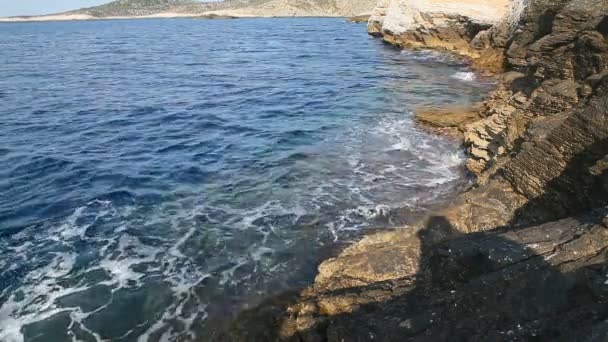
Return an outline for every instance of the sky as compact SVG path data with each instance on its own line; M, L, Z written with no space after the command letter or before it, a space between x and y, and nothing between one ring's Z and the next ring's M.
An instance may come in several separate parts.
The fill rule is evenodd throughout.
M105 3L111 2L111 0L0 0L0 16L32 15L36 15L53 13L93 6Z

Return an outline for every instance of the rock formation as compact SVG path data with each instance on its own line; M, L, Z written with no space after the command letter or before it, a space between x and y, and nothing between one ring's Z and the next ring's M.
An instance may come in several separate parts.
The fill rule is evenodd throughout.
M321 265L315 283L297 295L274 299L243 314L227 333L218 333L219 340L300 341L608 341L608 0L527 0L511 4L500 1L380 0L369 22L369 33L397 47L442 49L469 58L479 70L502 72L500 85L479 110L481 119L471 123L454 118L454 126L461 130L469 156L468 167L476 177L476 185L438 212L412 227L370 235ZM425 120L448 126L451 120L427 114ZM482 5L494 3L499 11L493 12Z
M493 0L489 1L467 0L426 0L414 1L392 0L380 0L373 12L367 28L372 35L383 38L386 42L396 46L408 48L428 48L439 49L469 57L475 62L473 65L484 70L496 72L501 70L502 50L499 46L490 45L490 38L487 30L499 24L509 11L511 5L510 0Z
M474 106L464 106L452 105L454 106L433 107L419 108L415 110L415 118L423 127L428 128L433 132L439 134L453 137L457 139L461 140L469 124L479 121L480 119L479 109Z

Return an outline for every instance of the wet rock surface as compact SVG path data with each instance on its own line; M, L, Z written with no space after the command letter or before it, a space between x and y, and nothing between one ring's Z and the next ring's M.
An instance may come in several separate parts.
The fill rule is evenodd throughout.
M462 122L445 111L426 114L426 121L458 127L469 154L468 168L477 178L475 186L461 195L444 209L410 227L371 235L320 265L315 283L303 291L275 298L242 314L230 328L218 333L218 340L297 341L608 341L608 68L608 0L562 1L533 0L528 2L514 28L507 22L497 23L464 40L470 46L456 52L489 48L506 70L497 89L478 111L482 119ZM387 14L390 2L382 0L370 22L370 33L400 47L407 47L408 35L419 35L418 28L396 35L383 29L384 23L373 18ZM441 41L454 34L462 37L462 25L447 26L431 32ZM420 46L443 49L442 44L430 44L423 38Z

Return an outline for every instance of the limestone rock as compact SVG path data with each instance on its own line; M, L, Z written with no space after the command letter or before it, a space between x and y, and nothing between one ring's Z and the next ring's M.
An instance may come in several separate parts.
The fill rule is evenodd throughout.
M410 31L429 30L442 26L450 25L451 21L466 20L483 25L495 25L508 13L509 1L505 0L480 1L476 0L455 1L451 0L421 0L417 1L403 0L380 0L369 22L380 23L383 30L397 36Z
M389 43L397 46L411 48L430 48L446 50L472 59L478 67L482 67L487 71L499 71L502 66L502 54L500 50L489 49L491 36L483 33L506 18L511 4L509 0L493 0L489 1L467 0L462 1L446 0L380 0L368 23L368 30L372 35L381 37ZM474 40L477 47L470 45Z

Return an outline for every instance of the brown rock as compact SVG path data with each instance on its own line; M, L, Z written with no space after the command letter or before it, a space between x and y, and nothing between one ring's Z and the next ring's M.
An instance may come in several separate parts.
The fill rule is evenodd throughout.
M415 119L422 125L431 129L439 133L449 135L461 140L463 139L463 134L468 124L478 121L481 117L479 113L479 106L446 106L444 107L422 107L414 110Z

